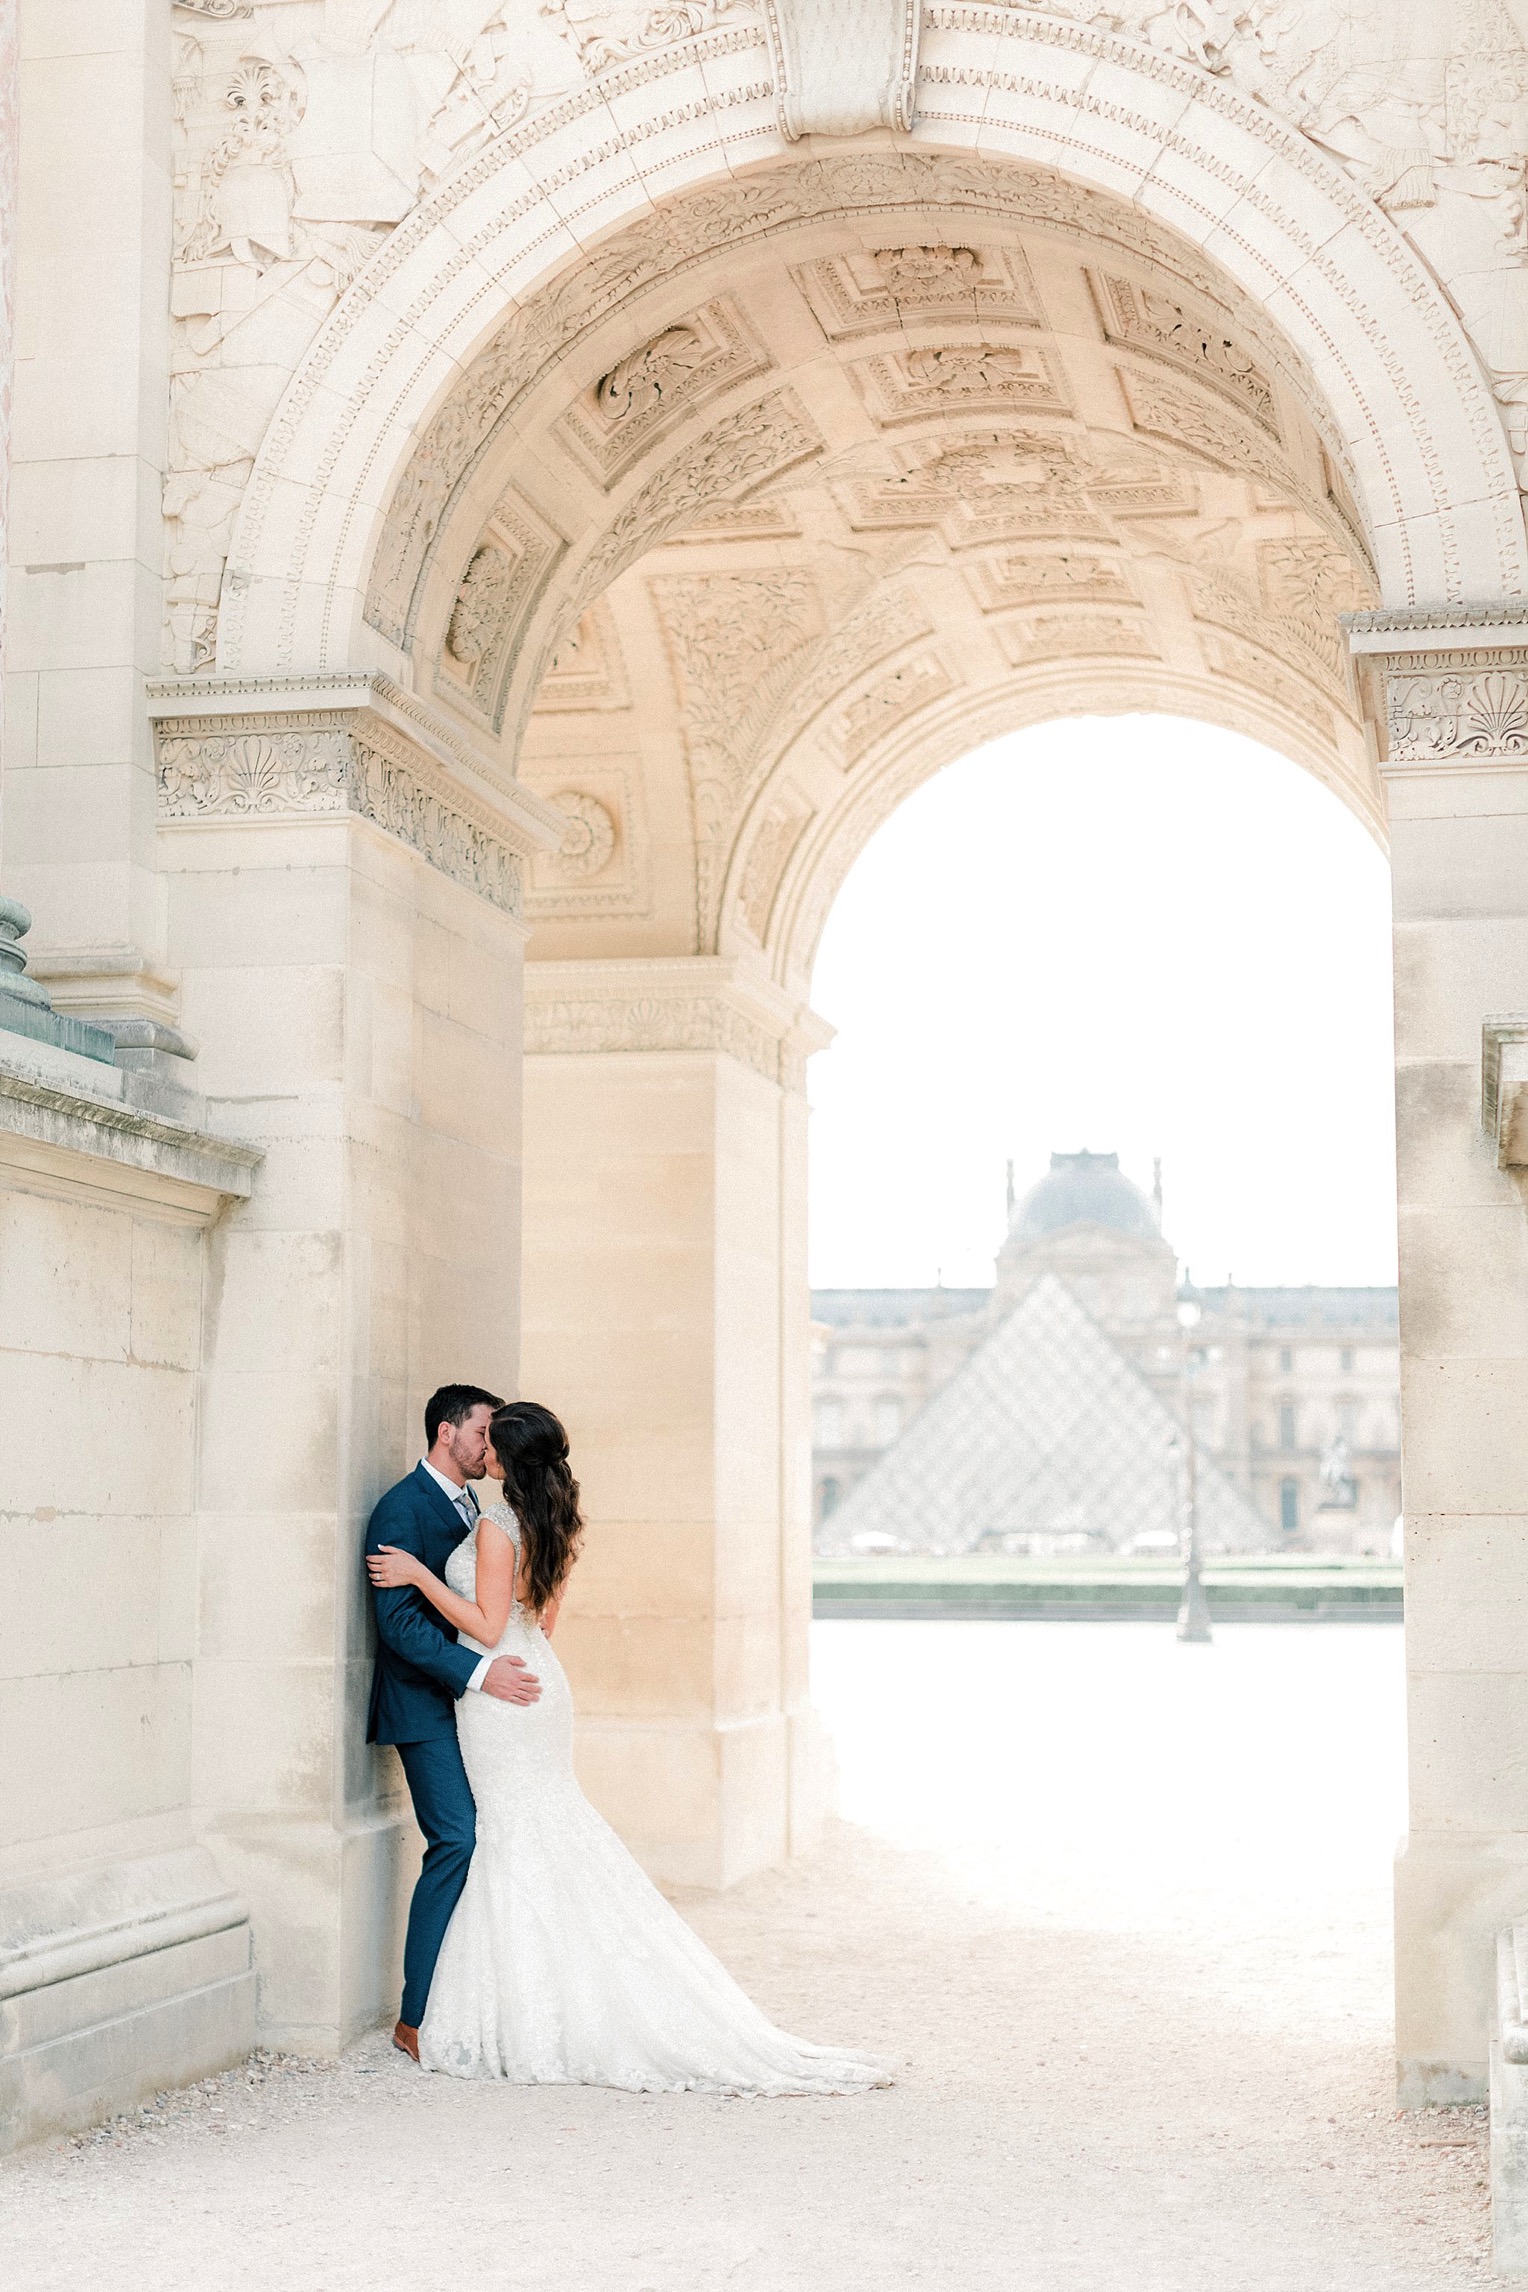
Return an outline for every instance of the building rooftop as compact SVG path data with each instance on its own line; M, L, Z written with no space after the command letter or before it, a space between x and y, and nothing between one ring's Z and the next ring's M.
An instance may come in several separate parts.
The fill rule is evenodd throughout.
M1017 1241L1035 1240L1074 1224L1094 1224L1127 1234L1155 1240L1160 1238L1160 1225L1152 1201L1120 1170L1118 1154L1084 1152L1052 1152L1049 1171L1023 1198L1010 1218L1010 1236Z

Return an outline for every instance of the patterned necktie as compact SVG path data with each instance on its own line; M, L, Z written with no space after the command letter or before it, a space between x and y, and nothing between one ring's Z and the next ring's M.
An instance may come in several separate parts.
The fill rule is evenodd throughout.
M464 1486L453 1500L469 1531L475 1527L477 1518L477 1508L476 1501L470 1486Z

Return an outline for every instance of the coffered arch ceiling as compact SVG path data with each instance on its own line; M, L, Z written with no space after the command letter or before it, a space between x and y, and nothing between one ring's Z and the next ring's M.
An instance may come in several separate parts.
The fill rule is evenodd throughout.
M366 591L368 623L411 657L415 683L569 813L568 842L532 889L540 954L764 950L781 979L801 980L837 881L875 824L916 781L974 742L1018 723L1077 711L1164 707L1252 732L1299 759L1378 829L1383 815L1336 615L1379 594L1348 470L1313 381L1265 315L1203 257L1126 203L1033 169L890 154L835 172L828 162L770 169L726 194L731 227L719 244L705 194L671 204L666 238L688 248L604 309L601 286L632 277L633 249L619 237L515 322L428 426L390 506Z

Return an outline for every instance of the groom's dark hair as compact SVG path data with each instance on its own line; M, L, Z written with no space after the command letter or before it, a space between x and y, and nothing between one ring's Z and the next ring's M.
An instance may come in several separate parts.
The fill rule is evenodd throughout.
M501 1397L477 1386L465 1384L447 1384L438 1389L427 1402L424 1417L427 1449L433 1448L442 1423L460 1426L477 1406L486 1406L496 1411L504 1405Z

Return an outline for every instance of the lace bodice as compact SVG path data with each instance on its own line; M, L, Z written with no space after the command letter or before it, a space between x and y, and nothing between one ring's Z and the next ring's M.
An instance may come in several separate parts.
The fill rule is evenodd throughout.
M444 1575L448 1587L460 1597L476 1602L477 1539L484 1533L503 1533L514 1547L516 1575L519 1567L519 1541L518 1524L511 1509L501 1501L482 1507L476 1527L453 1550L447 1559ZM461 1644L480 1653L497 1653L505 1650L511 1633L524 1628L528 1620L519 1600L514 1598L504 1632L493 1650L485 1647L464 1632L457 1635Z

